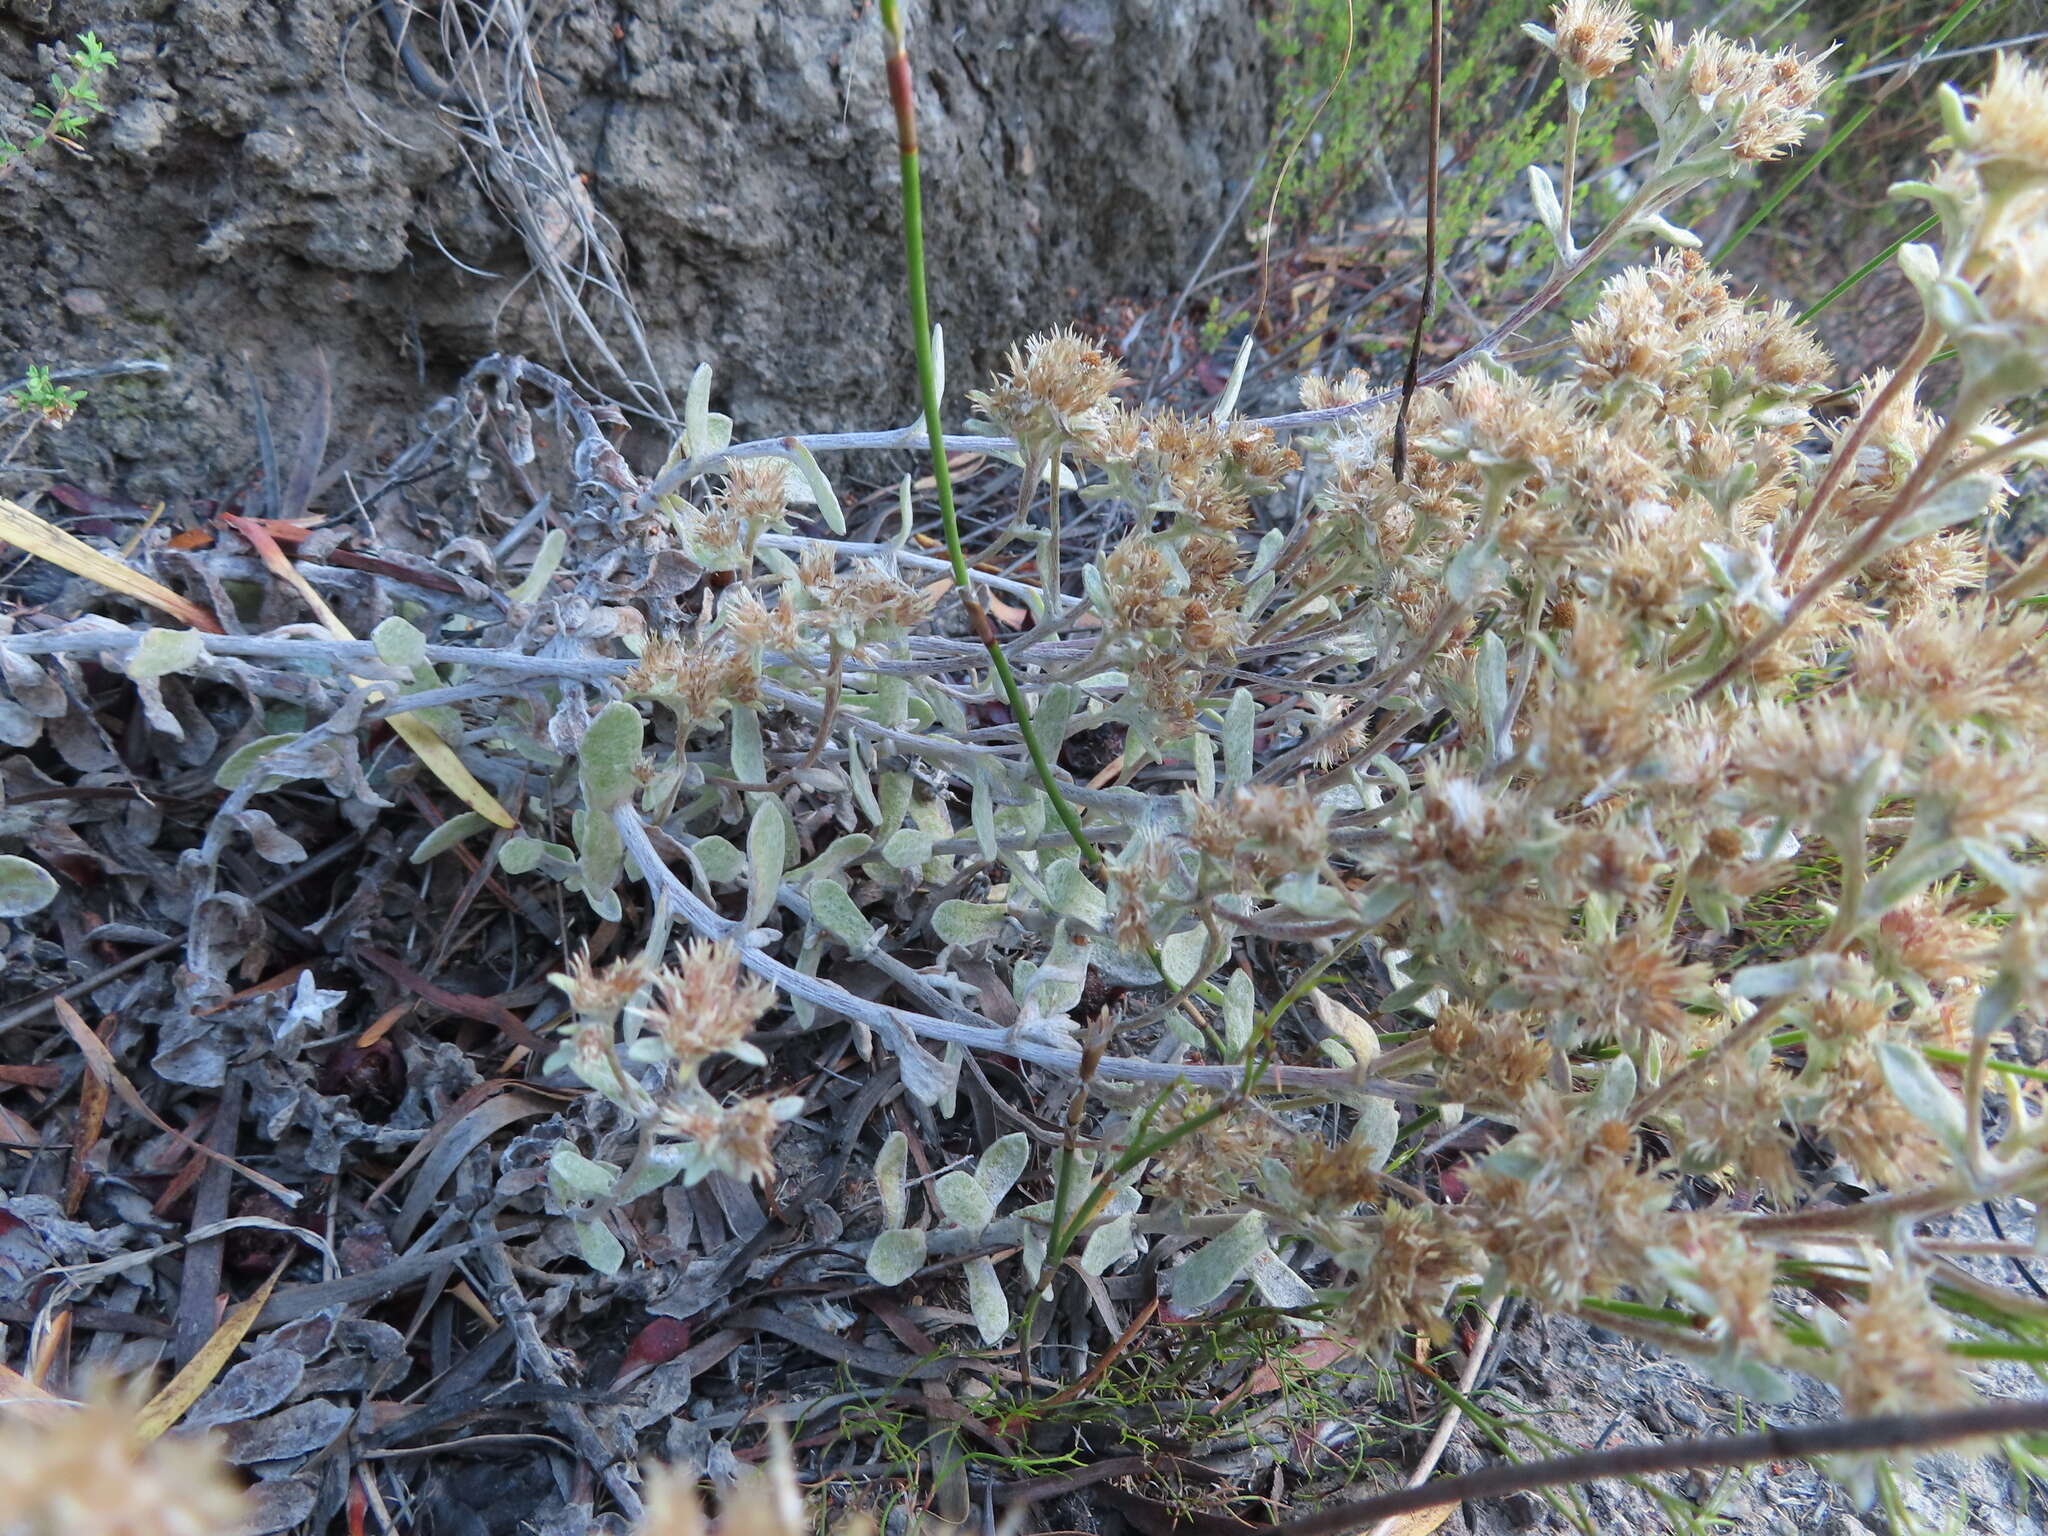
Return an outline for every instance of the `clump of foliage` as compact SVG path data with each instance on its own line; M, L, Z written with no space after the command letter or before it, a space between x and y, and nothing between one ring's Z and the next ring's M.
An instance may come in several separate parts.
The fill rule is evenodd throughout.
M78 46L65 56L68 71L60 69L49 76L47 101L36 102L29 111L37 126L22 145L0 137L0 172L23 157L37 152L53 140L76 150L75 139L105 108L97 90L104 76L119 63L115 55L101 44L93 32L84 32L77 39Z
M1265 34L1279 65L1276 89L1283 144L1269 158L1250 202L1260 220L1270 211L1280 227L1326 229L1361 203L1377 203L1427 149L1412 130L1426 96L1433 23L1429 0L1367 5L1355 0L1291 0L1265 24ZM1447 154L1439 237L1447 249L1471 235L1537 164L1607 163L1625 102L1614 93L1578 91L1576 124L1556 111L1565 94L1565 82L1534 67L1522 36L1526 12L1520 5L1492 4L1450 10L1443 87L1443 149Z
M1629 78L1654 148L1626 203L1581 239L1566 190L1535 172L1539 235L1556 261L1490 339L1415 393L1405 474L1389 453L1396 407L1362 374L1302 381L1302 411L1274 417L1129 407L1116 358L1072 331L1033 337L975 402L974 443L1021 466L1013 515L969 553L939 470L946 555L927 552L915 482L856 539L818 451L915 445L903 432L734 444L700 371L669 463L643 481L564 379L516 358L480 364L451 411L524 470L548 433L568 441L576 499L521 578L432 634L390 617L370 643L291 632L160 640L100 619L3 638L8 685L28 706L48 682L31 656L98 657L133 676L157 730L182 729L170 685L197 675L252 689L259 665L306 667L300 699L341 705L311 731L266 732L261 707L218 755L229 802L196 867L237 831L267 836L254 800L295 779L329 782L359 809L388 803L358 752L361 712L394 691L516 818L486 857L650 932L639 956L558 976L572 1012L547 1068L588 1088L537 1192L562 1244L602 1271L633 1261L632 1201L672 1179L766 1180L802 1098L754 1081L757 1021L851 1020L864 1055L945 1118L971 1060L1000 1056L1061 1109L916 1182L895 1136L873 1153L878 1215L833 1252L886 1284L959 1258L977 1337L1032 1359L1056 1288L1133 1262L1163 1238L1199 1237L1163 1281L1183 1322L1251 1297L1381 1358L1510 1292L1673 1350L1766 1400L1795 1372L1833 1383L1854 1416L1920 1412L1972 1401L1974 1359L2039 1357L2040 1313L1951 1263L1929 1214L2048 1190L2048 1124L2031 1071L2001 1054L2014 1025L2047 1005L2048 551L2000 569L1984 536L2041 433L2011 433L2000 411L2048 381L2048 76L2008 56L1976 97L1950 93L1933 169L1896 192L1935 209L1940 238L1899 255L1925 306L1920 336L1843 419L1817 419L1833 364L1789 310L1738 294L1668 216L1685 196L1789 152L1810 129L1826 77L1814 61L1572 0L1541 31L1573 113L1596 81ZM1491 349L1590 274L1598 301L1544 374L1508 367ZM1739 941L1746 902L1807 890L1814 915L1763 954ZM1317 993L1362 954L1393 977L1368 1017ZM453 817L420 844L423 860L491 830L481 809ZM1952 348L1959 381L1940 413L1922 398L1933 358ZM1076 772L1071 748L1105 733L1121 745L1107 767ZM1822 846L1835 880L1800 883Z

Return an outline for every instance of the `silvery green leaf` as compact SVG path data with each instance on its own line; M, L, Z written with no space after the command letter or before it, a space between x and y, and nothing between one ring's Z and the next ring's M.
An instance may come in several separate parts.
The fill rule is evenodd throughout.
M914 793L914 781L910 773L891 770L880 774L877 796L881 814L877 824L877 832L885 837L901 827L908 812Z
M907 1217L907 1185L908 1138L905 1132L896 1129L886 1139L874 1165L885 1226L892 1228L904 1227Z
M994 1204L981 1184L973 1175L962 1170L954 1170L942 1176L935 1183L933 1193L939 1208L952 1221L975 1236L984 1230L994 1215Z
M1023 1229L1020 1258L1021 1272L1026 1277L1038 1276L1043 1270L1048 1253L1048 1227L1039 1223L1026 1223Z
M408 671L422 667L426 662L426 639L423 633L406 619L395 615L384 620L373 629L370 637L381 660L392 667Z
M812 860L789 874L790 883L798 884L835 875L869 852L874 840L866 833L852 833L839 836Z
M692 373L685 400L683 451L687 460L715 450L710 447L709 400L712 371L709 363L700 363Z
M1077 856L1066 856L1055 861L1046 868L1043 879L1051 909L1060 914L1073 917L1092 925L1101 923L1107 915L1107 900L1081 870Z
M508 595L514 603L530 604L539 596L560 565L566 548L566 534L562 528L550 528L545 536L526 577Z
M781 804L770 797L762 796L750 821L747 843L749 891L744 926L749 930L759 927L773 910L785 868L786 837Z
M1213 798L1216 792L1215 744L1205 730L1196 729L1189 739L1195 774L1195 785L1197 794L1205 799Z
M1213 420L1220 422L1227 420L1234 411L1241 392L1254 341L1253 334L1247 334L1242 343L1229 379L1211 414Z
M1010 1330L1011 1310L992 1262L986 1255L967 1260L963 1270L968 1285L970 1308L984 1345L991 1347L1001 1343Z
M618 1273L625 1259L625 1250L606 1223L580 1220L573 1223L581 1256L591 1269L604 1275L614 1275Z
M1060 743L1064 740L1079 700L1078 690L1072 684L1061 682L1048 687L1031 710L1033 733L1048 758L1057 758Z
M913 496L913 477L906 471L899 483L898 508L898 529L890 542L899 548L908 542L915 529L915 520Z
M1562 209L1557 192L1548 174L1540 166L1532 165L1528 167L1528 180L1537 218L1552 237L1553 244L1560 256L1568 260L1570 253Z
M991 862L997 859L1000 851L995 816L995 809L990 770L977 762L970 802L970 817L978 848L983 858Z
M260 761L271 753L295 742L300 738L294 733L279 733L258 738L237 749L226 758L216 772L214 781L217 787L229 790L237 789L256 769ZM298 775L266 774L266 788L273 788Z
M1209 935L1206 929L1196 926L1170 936L1160 945L1160 956L1167 981L1178 989L1185 989L1197 980L1209 949Z
M921 1229L892 1228L878 1234L871 1245L866 1261L867 1272L877 1284L891 1287L902 1284L924 1265L927 1249L926 1233Z
M745 866L745 856L739 848L723 836L713 834L700 839L691 847L691 851L707 880L715 884L722 884L738 878Z
M1481 640L1476 672L1477 698L1489 756L1496 760L1503 756L1503 733L1506 726L1509 700L1506 647L1497 631L1488 630Z
M462 812L447 819L422 838L408 861L415 864L424 863L447 849L493 824L477 812Z
M1171 1273L1172 1297L1176 1310L1185 1313L1199 1311L1216 1301L1243 1275L1266 1245L1264 1216L1256 1212L1245 1214L1229 1229L1208 1242Z
M575 859L574 850L564 845L522 836L508 839L498 852L498 866L507 873L517 875L530 873L548 858L569 862Z
M1545 1165L1542 1152L1527 1135L1523 1133L1496 1148L1482 1160L1482 1165L1487 1171L1526 1181L1542 1170Z
M202 634L195 630L168 630L152 628L146 631L126 660L125 671L130 678L156 678L190 669L207 654Z
M615 1165L594 1160L582 1154L567 1140L557 1142L550 1155L548 1170L548 1184L557 1198L566 1202L579 1202L605 1198L614 1190L620 1171Z
M795 458L800 471L816 502L820 515L835 535L843 535L846 531L844 515L836 492L809 447L799 440L793 440Z
M1298 1312L1315 1305L1317 1300L1316 1292L1303 1278L1269 1249L1262 1249L1254 1258L1250 1267L1251 1279L1265 1301L1271 1306L1283 1312Z
M907 870L919 867L930 861L932 845L937 839L931 832L905 826L892 833L883 844L881 851L883 860L894 868Z
M53 877L39 865L25 858L11 855L0 855L0 918L11 919L29 915L49 905L59 892Z
M1227 1049L1233 1057L1240 1058L1249 1046L1254 1020L1254 987L1250 974L1238 969L1232 973L1224 989L1222 1012L1224 1040Z
M1484 537L1470 540L1461 547L1445 568L1443 583L1447 595L1456 602L1468 604L1493 587L1503 568L1499 557L1497 537L1490 532Z
M1113 1265L1136 1251L1132 1233L1132 1218L1127 1214L1105 1222L1091 1232L1080 1257L1080 1266L1087 1273L1100 1275Z
M993 937L1001 931L1007 918L1007 909L1003 904L977 903L956 899L942 902L931 918L932 929L942 942L951 945L971 945Z
M1646 231L1669 244L1686 249L1698 249L1702 243L1700 237L1690 230L1675 224L1658 214L1639 215L1631 226L1632 230Z
M1008 1134L994 1142L976 1163L975 1176L991 1203L992 1208L998 1205L1027 1167L1029 1159L1029 1138L1021 1131Z
M595 909L610 920L616 920L616 914L606 909L617 906L614 889L623 869L624 849L618 830L609 817L579 809L572 814L571 823L577 842L581 887ZM607 896L615 898L608 903L601 899Z
M1249 690L1241 687L1235 691L1225 713L1222 734L1224 753L1224 777L1229 786L1238 787L1249 783L1253 769L1254 728L1257 712L1256 702Z
M1963 1157L1968 1132L1966 1110L1961 1098L1938 1078L1919 1051L1895 1041L1881 1041L1878 1045L1879 1064L1888 1088L1907 1110L1925 1125L1954 1156Z
M1634 1060L1624 1053L1609 1062L1601 1073L1589 1104L1590 1113L1597 1119L1621 1119L1635 1100L1638 1086L1638 1076Z
M734 778L745 784L763 784L768 777L763 748L758 714L749 706L734 706L730 719L730 763Z
M691 1160L693 1148L687 1145L670 1143L655 1146L629 1177L623 1177L613 1192L613 1198L623 1205L664 1187L685 1171Z
M637 709L625 701L613 700L591 722L578 748L579 775L586 807L595 814L606 815L629 801L637 785L635 770L641 761L644 723Z
M834 879L813 881L805 890L814 920L857 955L865 953L876 942L877 934L844 886Z
M1352 1145L1366 1150L1368 1166L1376 1172L1385 1167L1395 1147L1399 1130L1398 1108L1393 1100L1375 1094L1360 1098L1357 1107L1357 1120L1351 1136Z

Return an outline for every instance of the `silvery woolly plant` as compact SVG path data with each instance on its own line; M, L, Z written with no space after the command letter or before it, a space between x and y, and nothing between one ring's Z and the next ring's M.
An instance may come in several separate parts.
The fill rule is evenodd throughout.
M793 1095L714 1096L700 1070L715 1054L759 1066L752 1026L783 1004L798 1027L830 1021L946 1124L969 1056L999 1056L1052 1114L937 1175L916 1208L905 1139L890 1135L874 1163L879 1221L839 1255L878 1283L961 1284L982 1342L1033 1345L1038 1304L1070 1264L1099 1272L1173 1240L1167 1299L1196 1318L1247 1294L1372 1356L1511 1292L1683 1355L1760 1398L1798 1371L1834 1385L1852 1415L1907 1414L1971 1401L1975 1361L2036 1351L2030 1305L1964 1269L1927 1214L2048 1194L2048 1118L2009 1032L2047 1006L2048 549L2009 562L1988 534L2044 435L2003 414L2035 388L2048 327L2048 77L2002 56L1979 93L1951 96L1931 171L1898 189L1939 214L1939 238L1899 256L1924 308L1920 335L1826 416L1835 363L1791 309L1738 291L1678 223L1684 195L1790 151L1815 119L1827 82L1817 60L1661 26L1643 40L1624 4L1567 0L1538 38L1565 71L1568 111L1630 76L1657 149L1617 215L1579 238L1566 167L1531 198L1557 263L1490 337L1421 381L1397 473L1393 403L1366 373L1303 380L1300 411L1256 419L1238 411L1244 366L1210 411L1130 406L1112 354L1068 329L1028 340L948 439L934 334L915 290L937 517L911 476L856 540L820 454L906 444L903 432L735 443L700 373L670 462L643 484L560 380L501 360L474 398L519 441L520 387L544 388L575 438L590 525L481 637L451 626L346 655L438 709L473 676L541 677L461 736L471 754L538 783L497 864L559 881L612 922L644 886L660 935L642 956L562 972L574 1013L552 1062L612 1107L633 1145L613 1163L564 1142L549 1174L593 1266L621 1267L626 1206L670 1177L767 1179ZM945 455L976 447L1017 466L1015 510L966 549ZM1506 338L1576 281L1598 290L1540 369L1503 360ZM240 805L283 770L314 776L309 745L237 742ZM142 643L112 627L33 641L121 659ZM629 563L683 575L676 602L619 595ZM286 638L198 643L179 665L202 671ZM1325 995L1354 969L1388 978L1367 1014ZM1927 370L1952 348L1961 386L1937 406ZM485 830L482 815L432 834L427 857ZM1116 744L1106 764L1076 767L1082 738Z

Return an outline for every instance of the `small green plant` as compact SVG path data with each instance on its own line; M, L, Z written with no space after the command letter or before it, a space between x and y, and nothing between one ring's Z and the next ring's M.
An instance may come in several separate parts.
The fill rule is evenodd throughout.
M85 398L85 391L54 382L49 367L42 365L29 365L23 382L6 397L9 408L33 417L40 425L62 427L70 421Z
M60 70L49 77L49 101L36 103L30 111L39 126L22 145L0 138L0 170L4 170L20 159L38 151L51 140L77 151L76 136L106 109L97 91L102 80L118 63L116 56L101 44L93 32L84 32L77 39L78 47L68 54L69 76Z

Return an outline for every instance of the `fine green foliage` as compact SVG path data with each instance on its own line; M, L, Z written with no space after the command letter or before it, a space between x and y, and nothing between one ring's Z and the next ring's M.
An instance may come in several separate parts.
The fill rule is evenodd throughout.
M53 381L49 367L41 365L29 365L23 382L5 398L8 408L37 418L42 425L62 426L69 422L85 398L83 390Z
M1407 186L1425 148L1415 125L1424 123L1432 20L1429 0L1288 0L1265 26L1276 59L1279 138L1250 204L1259 219L1270 205L1279 228L1325 231L1362 204L1382 203L1390 186ZM1503 198L1518 193L1531 166L1557 166L1565 143L1561 81L1539 70L1522 30L1528 12L1510 0L1487 0L1483 5L1450 9L1443 89L1443 142L1450 154L1443 178L1440 242L1447 251L1478 231ZM1600 166L1608 161L1626 97L1610 91L1593 96L1579 135L1578 158ZM1536 238L1519 226L1510 234L1521 249Z
M65 57L69 69L56 71L49 78L47 100L37 102L30 111L37 126L22 145L0 138L0 172L24 156L36 153L52 140L75 149L74 139L106 108L97 91L103 79L118 63L116 56L104 47L91 31L78 35L77 46Z

